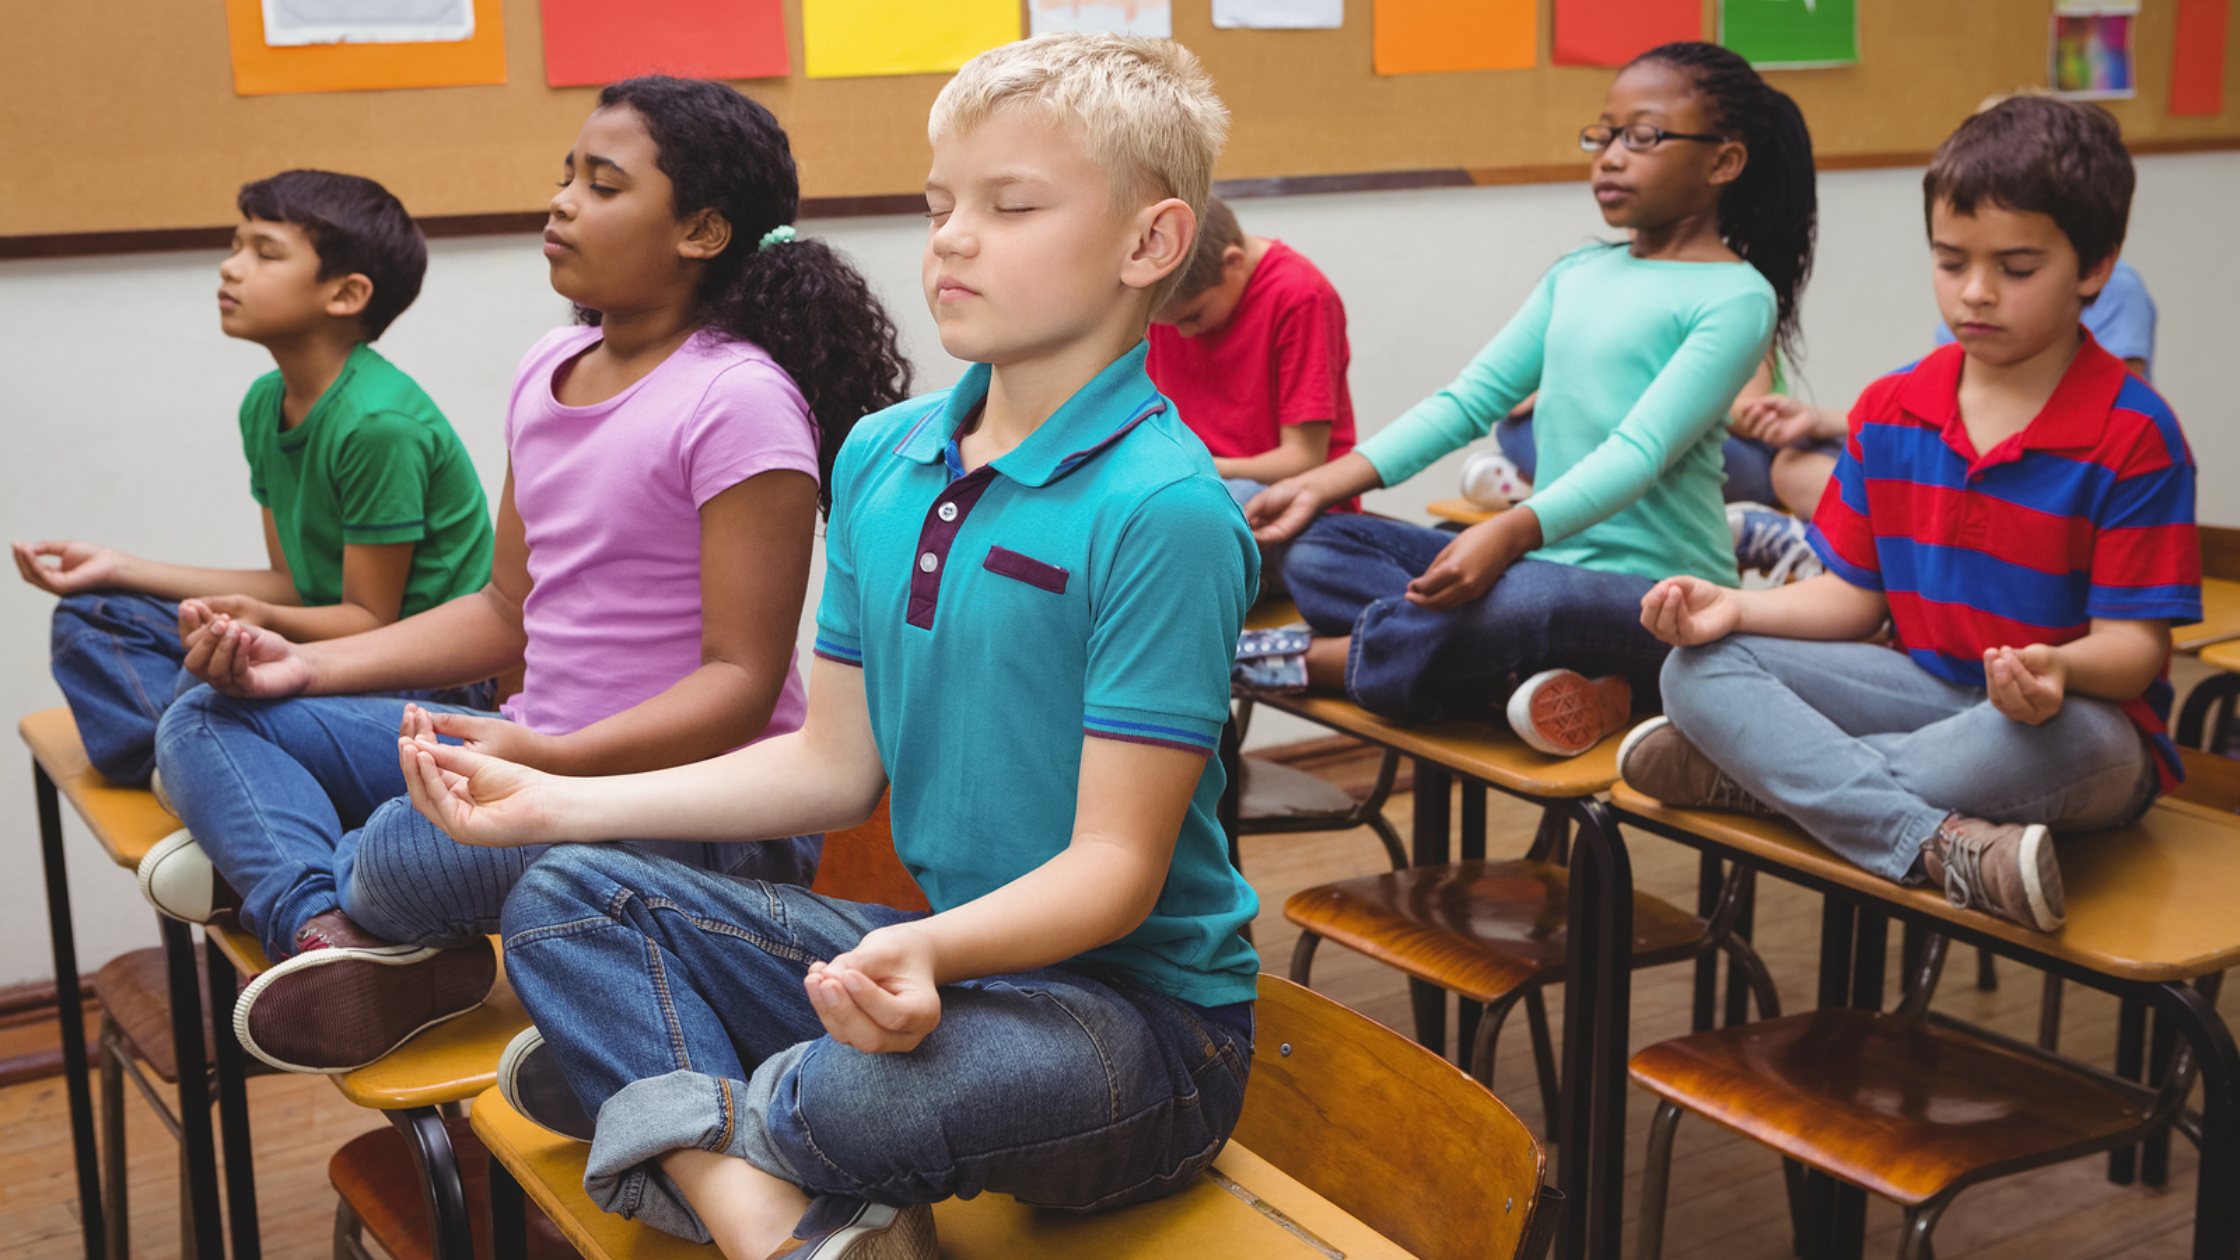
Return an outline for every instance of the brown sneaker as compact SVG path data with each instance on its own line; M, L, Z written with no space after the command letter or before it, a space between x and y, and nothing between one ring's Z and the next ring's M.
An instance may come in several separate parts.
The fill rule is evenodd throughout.
M1512 729L1534 749L1553 756L1570 757L1585 753L1606 736L1624 729L1631 711L1630 684L1620 675L1591 679L1568 669L1541 671L1522 682L1508 700L1506 714Z
M353 1070L379 1059L424 1028L470 1012L484 1001L495 981L496 957L486 938L456 949L398 944L374 938L337 909L312 918L296 935L297 953L256 978L239 996L233 1026L242 1046L259 1059L281 1070L302 1073L335 1073Z
M1618 749L1617 764L1621 778L1636 790L1674 808L1720 810L1762 817L1779 817L1780 813L1748 793L1661 715L1641 724L1629 733Z
M1922 848L1923 865L1931 881L1941 884L1950 903L1957 908L1973 908L2043 932L2059 931L2065 920L2065 897L2051 836L2044 825L1999 824L1955 814L1948 817Z

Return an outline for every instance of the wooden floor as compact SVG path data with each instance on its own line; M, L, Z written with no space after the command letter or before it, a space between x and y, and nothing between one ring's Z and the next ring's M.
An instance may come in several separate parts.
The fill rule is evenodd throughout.
M2098 1159L2052 1168L1963 1194L1938 1231L1939 1255L1990 1260L2086 1260L2119 1255L2147 1260L2188 1255L2196 1156L2182 1139L2175 1144L2167 1190L2111 1186ZM327 1256L335 1197L325 1178L325 1162L339 1144L383 1122L349 1104L319 1078L261 1077L248 1082L259 1150L257 1172L265 1255L281 1260ZM1698 1120L1682 1124L1665 1255L1706 1260L1790 1260L1790 1238L1777 1160L1761 1148ZM68 1128L61 1081L52 1079L0 1090L0 1260L65 1260L80 1253ZM1381 849L1367 832L1251 839L1245 845L1245 865L1264 901L1256 935L1269 969L1286 968L1295 936L1279 910L1290 893L1325 880L1382 869ZM178 1255L175 1147L142 1102L127 1089L134 1256L170 1260ZM1761 882L1756 934L1788 1010L1808 1007L1813 997L1819 909L1818 899L1775 881ZM1974 990L1972 953L1955 957L1937 1005L2020 1037L2035 1035L2039 977L2004 962L1996 992ZM1315 987L1395 1027L1408 1027L1406 987L1394 974L1336 948L1324 948L1317 961ZM1641 974L1636 984L1632 1035L1635 1046L1687 1032L1690 972L1686 964ZM1637 877L1643 889L1691 905L1696 871L1694 851L1651 837L1631 841ZM2115 1003L2070 985L2063 1030L2064 1047L2105 1066L2112 1061ZM1521 1017L1500 1046L1496 1090L1537 1129L1542 1120ZM1496 794L1490 814L1491 853L1521 853L1533 821L1522 807ZM1634 1216L1649 1103L1636 1090L1630 1111L1628 1217ZM1898 1212L1878 1200L1870 1206L1868 1256L1895 1255ZM1400 795L1390 809L1405 830L1410 801Z

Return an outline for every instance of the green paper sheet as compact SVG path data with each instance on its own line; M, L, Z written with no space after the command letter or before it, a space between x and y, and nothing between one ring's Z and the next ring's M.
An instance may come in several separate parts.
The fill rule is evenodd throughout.
M1859 61L1856 0L1721 0L1719 42L1759 67L1806 67L1848 65Z

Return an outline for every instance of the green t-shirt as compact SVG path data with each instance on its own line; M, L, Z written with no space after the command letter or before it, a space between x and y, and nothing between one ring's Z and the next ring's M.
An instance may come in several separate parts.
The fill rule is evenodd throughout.
M1730 587L1737 583L1736 561L1722 503L1723 443L1731 403L1765 357L1775 323L1776 295L1761 274L1747 263L1710 263L1636 259L1623 247L1595 245L1574 252L1554 265L1516 316L1448 387L1415 406L1357 447L1389 487L1477 437L1537 389L1533 429L1539 453L1535 492L1528 503L1541 522L1545 545L1531 558L1656 579L1684 572Z
M295 429L282 430L283 381L277 370L252 384L239 412L243 446L251 471L251 495L271 512L298 596L307 607L341 602L344 544L416 543L400 612L406 617L484 587L490 576L494 532L482 486L464 446L440 410L414 381L366 344L355 346L340 374Z

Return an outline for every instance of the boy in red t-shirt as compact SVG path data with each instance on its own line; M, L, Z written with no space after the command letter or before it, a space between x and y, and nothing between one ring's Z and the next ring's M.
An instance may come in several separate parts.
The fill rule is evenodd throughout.
M1344 456L1355 444L1354 415L1346 378L1350 358L1342 301L1315 265L1278 240L1245 234L1221 198L1209 197L1192 262L1173 295L1152 315L1147 369L1157 388L1175 403L1180 419L1205 443L1221 476L1241 505L1269 484ZM1359 510L1356 501L1338 510Z

